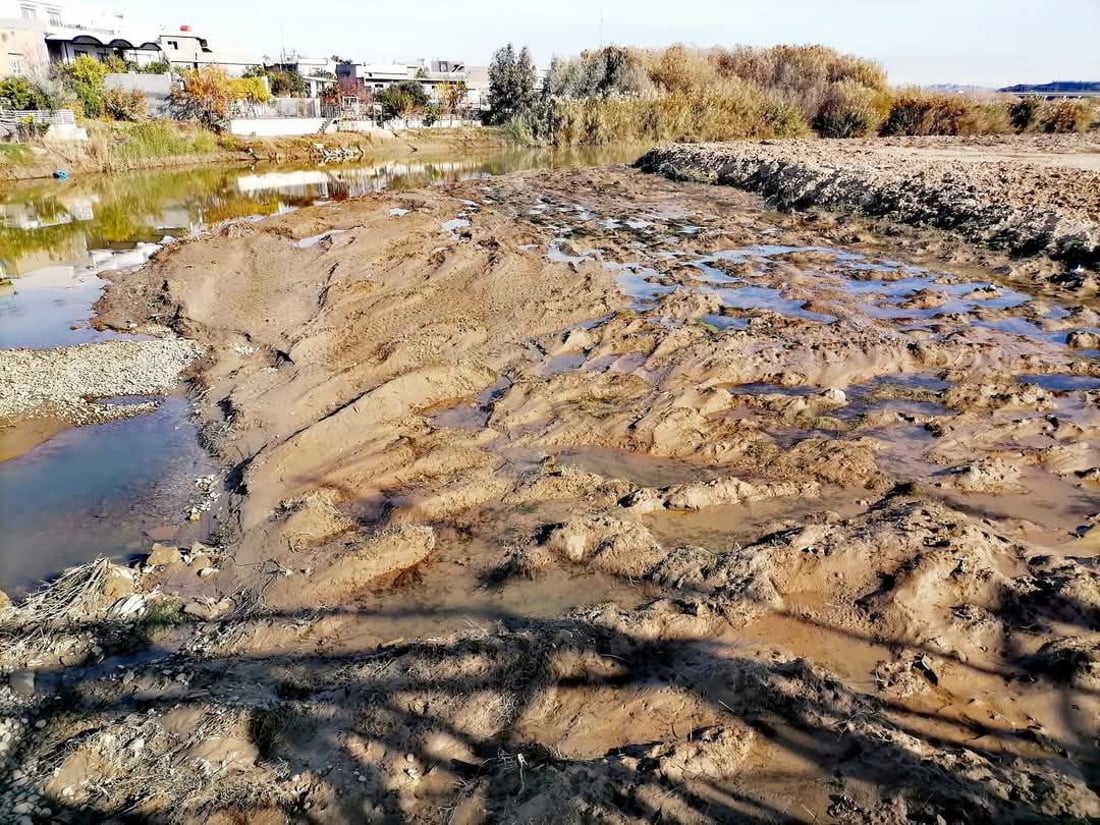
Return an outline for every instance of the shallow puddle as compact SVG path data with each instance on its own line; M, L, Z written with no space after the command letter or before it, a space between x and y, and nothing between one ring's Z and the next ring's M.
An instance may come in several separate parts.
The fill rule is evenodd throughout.
M101 555L124 557L149 548L148 530L171 528L186 536L186 515L196 494L195 480L219 470L199 446L195 429L189 418L189 401L180 397L169 397L153 412L131 419L66 430L24 455L0 464L0 521L3 525L3 550L0 554L0 590L18 591L67 567ZM195 539L202 538L210 525L199 522L190 529Z

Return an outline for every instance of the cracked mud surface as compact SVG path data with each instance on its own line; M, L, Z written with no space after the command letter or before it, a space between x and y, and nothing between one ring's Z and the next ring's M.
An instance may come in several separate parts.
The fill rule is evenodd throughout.
M207 610L136 659L105 645L89 655L98 625L63 655L31 649L41 684L63 687L65 700L27 699L24 714L47 722L18 746L23 770L62 814L135 812L157 821L646 821L993 822L1100 816L1096 721L1100 710L1100 369L1096 361L1100 303L1092 291L1018 267L953 237L825 214L777 215L748 194L613 168L527 173L301 211L255 224L246 232L181 245L114 286L102 308L106 324L174 315L173 327L208 350L196 375L205 432L237 484L216 574L198 577L184 559L143 573L137 590L210 597Z

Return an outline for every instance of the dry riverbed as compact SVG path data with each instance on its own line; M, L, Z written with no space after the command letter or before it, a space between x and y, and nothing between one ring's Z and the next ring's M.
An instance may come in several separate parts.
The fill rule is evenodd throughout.
M0 753L6 782L0 820L133 816L160 822L603 821L1001 822L1100 817L1097 741L1100 712L1100 427L1099 304L1088 277L1046 257L1012 261L951 234L827 213L778 214L748 193L615 168L525 173L303 210L169 247L144 270L120 276L101 306L101 322L122 330L163 317L207 355L193 368L204 439L232 471L225 530L209 546L159 547L137 569L94 563L6 612Z

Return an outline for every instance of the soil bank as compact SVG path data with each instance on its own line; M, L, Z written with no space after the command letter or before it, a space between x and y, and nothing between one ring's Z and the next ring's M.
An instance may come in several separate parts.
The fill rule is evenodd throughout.
M1099 397L1097 298L1056 278L1057 261L1015 261L947 234L829 213L777 214L746 193L613 168L523 173L306 209L171 246L146 269L120 277L101 305L101 321L123 330L162 318L205 351L194 378L205 440L230 469L235 491L218 547L156 548L140 569L97 567L5 614L9 763L17 757L23 781L2 803L66 819L127 814L174 821L737 821L1013 821L1100 816L1096 743L1100 688Z

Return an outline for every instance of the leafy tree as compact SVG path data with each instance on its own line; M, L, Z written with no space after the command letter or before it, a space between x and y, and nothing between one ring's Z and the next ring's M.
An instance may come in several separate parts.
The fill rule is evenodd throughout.
M102 61L107 68L109 73L126 73L136 68L136 64L130 61L125 60L116 54L111 54Z
M490 109L486 118L487 122L494 125L503 125L528 112L535 104L535 88L537 81L537 74L528 50L525 46L517 55L513 45L509 43L494 54L489 71L489 99Z
M59 76L67 90L73 94L81 103L85 116L98 119L103 113L104 79L110 70L107 65L87 55L80 55L72 63L62 66L59 70Z
M441 84L439 90L439 98L442 104L444 110L453 116L467 99L468 91L467 85L465 81L454 81Z
M216 67L209 66L198 69L185 69L180 74L182 88L174 89L170 96L170 106L175 117L182 120L194 120L215 131L223 130L228 119L230 107L233 97L230 80L224 71Z
M262 77L253 76L247 77L243 76L229 80L229 93L233 101L245 101L251 103L264 103L271 99L271 95Z
M39 88L28 79L23 77L12 77L0 80L0 109L29 110L49 109L47 98Z
M424 108L428 103L428 95L422 84L415 80L405 80L392 85L378 93L376 97L377 101L382 107L383 114L386 119L406 118L413 111Z
M279 97L296 96L304 96L306 92L306 85L304 79L299 72L286 70L276 70L267 72L272 94Z

